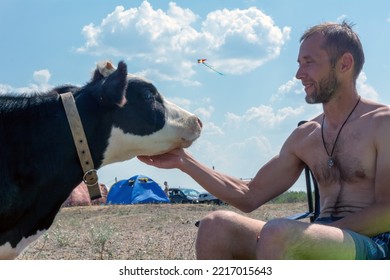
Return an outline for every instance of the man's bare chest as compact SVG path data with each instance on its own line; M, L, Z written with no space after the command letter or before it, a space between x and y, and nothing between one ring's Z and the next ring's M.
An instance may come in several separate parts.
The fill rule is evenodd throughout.
M376 155L375 146L372 137L368 131L361 128L356 125L351 125L345 127L337 139L337 133L331 132L322 132L319 127L309 135L305 141L306 149L303 153L304 160L314 174L318 182L328 184L334 182L353 182L368 179L374 176L376 160ZM332 164L328 164L331 159Z

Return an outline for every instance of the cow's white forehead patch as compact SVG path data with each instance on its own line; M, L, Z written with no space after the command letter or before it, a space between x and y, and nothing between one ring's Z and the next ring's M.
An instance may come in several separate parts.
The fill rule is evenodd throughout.
M102 61L98 63L97 64L97 68L102 76L106 78L107 77L113 73L116 69L110 61Z
M97 63L97 68L100 74L105 78L106 78L116 71L116 67L113 65L111 61L102 61ZM131 79L137 79L142 80L146 82L151 82L144 77L139 76L129 73L128 74L128 78Z

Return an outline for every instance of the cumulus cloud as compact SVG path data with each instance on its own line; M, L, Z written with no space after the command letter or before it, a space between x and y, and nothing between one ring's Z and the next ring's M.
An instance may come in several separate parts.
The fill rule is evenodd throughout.
M297 107L299 108L286 107L279 109L275 109L269 106L261 105L257 107L253 107L249 109L241 116L231 113L226 113L226 117L228 124L236 127L240 127L244 123L254 123L261 126L266 127L273 127L279 124L283 121L292 116L298 116L304 112L303 106Z
M22 87L17 88L9 85L1 84L0 85L0 94L11 93L19 94L20 93L26 93L43 92L48 90L53 87L53 86L49 84L49 81L51 77L51 73L46 69L42 69L44 70L38 70L33 72L33 76L32 77L34 81L34 83L30 83L28 86Z
M213 122L205 122L203 126L202 133L203 135L214 136L221 136L225 135L224 131L218 126Z
M163 80L176 80L192 85L199 85L191 79L195 74L196 59L206 57L212 62L213 66L222 68L226 74L240 74L251 71L268 61L277 57L280 53L281 49L290 36L290 27L278 27L270 17L255 7L243 10L238 9L232 10L224 9L211 12L203 20L191 10L180 7L175 3L170 2L168 10L154 9L148 1L144 1L139 7L126 9L122 6L118 6L99 23L90 23L81 30L87 42L76 51L101 56L114 56L133 61L140 67L158 69L147 73Z
M212 114L214 111L215 110L213 106L209 105L208 107L203 107L197 108L194 112L194 114L198 115L202 120L206 120L210 119Z
M292 80L290 80L286 83L282 85L278 88L278 93L284 94L289 92L293 90L291 89L295 89L296 93L298 90L295 88L300 85L300 81L294 77ZM301 87L302 89L302 86Z
M374 87L367 83L367 77L365 73L363 72L361 72L357 80L356 85L358 93L364 97L365 97L372 100L377 101L379 100L379 94L374 88Z
M295 94L299 94L303 93L303 88L301 83L300 80L299 80L294 77L293 78L280 86L275 94L272 95L270 100L273 102L279 101L284 99L285 95L293 93Z
M169 98L169 101L174 103L175 104L181 107L186 110L190 110L192 105L192 101L186 98L176 97L172 97L174 98Z
M214 167L217 170L239 178L251 178L256 174L260 166L276 154L275 153L273 146L268 138L264 136L252 136L234 141L227 145L221 145L208 141L201 140L193 151L198 158L209 165Z
M34 80L39 84L48 84L49 81L51 77L49 70L45 69L42 70L34 71L33 76Z

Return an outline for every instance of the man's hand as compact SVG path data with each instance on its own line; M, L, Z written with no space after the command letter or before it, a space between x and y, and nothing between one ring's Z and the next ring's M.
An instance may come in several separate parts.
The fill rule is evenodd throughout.
M188 156L183 149L176 149L167 153L159 155L153 156L138 156L137 158L142 162L155 167L166 169L180 168L183 162L183 158L187 156Z

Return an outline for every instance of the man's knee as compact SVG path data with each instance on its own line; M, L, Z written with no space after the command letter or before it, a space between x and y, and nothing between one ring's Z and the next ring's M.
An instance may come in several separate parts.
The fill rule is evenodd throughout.
M256 250L257 257L263 259L273 259L288 258L288 254L292 253L292 246L294 245L296 234L294 226L296 222L288 219L274 219L267 222L263 227L260 233Z
M210 239L215 238L217 239L223 237L220 235L226 235L229 231L229 227L231 227L231 221L234 214L230 212L226 211L215 211L210 213L201 220L199 224L198 236L197 243L201 242L205 238Z
M232 217L233 213L226 211L215 211L210 213L206 216L200 221L196 243L197 258L200 259L213 258L214 254L216 257L223 256L221 254L226 254L225 249L226 249L224 244L229 243L229 233L230 221Z
M290 231L294 224L293 220L291 224L291 220L282 218L280 219L274 219L267 222L263 227L261 232L261 236L266 238L269 239L285 239L286 235L289 235L289 231Z
M232 216L233 218L234 213L227 211L220 210L218 211L214 211L208 214L200 221L199 225L199 229L200 231L212 229L216 227L220 228L221 227L226 227L230 223Z

